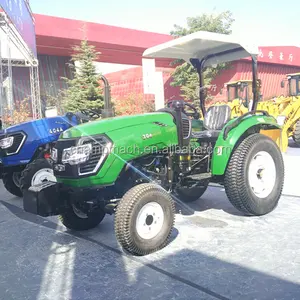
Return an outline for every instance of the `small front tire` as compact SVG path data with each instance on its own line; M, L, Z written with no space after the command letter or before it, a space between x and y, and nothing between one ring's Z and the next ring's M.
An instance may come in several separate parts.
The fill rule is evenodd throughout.
M280 150L274 141L268 137L261 134L254 134L245 138L234 151L228 165L225 175L224 184L226 193L231 204L240 211L248 215L253 215L258 216L267 214L275 209L281 196L284 182L284 163Z
M164 248L168 243L171 235L175 220L175 204L171 196L161 187L155 184L145 183L133 187L125 194L118 205L115 217L115 232L117 240L125 251L133 255L139 256L146 255Z

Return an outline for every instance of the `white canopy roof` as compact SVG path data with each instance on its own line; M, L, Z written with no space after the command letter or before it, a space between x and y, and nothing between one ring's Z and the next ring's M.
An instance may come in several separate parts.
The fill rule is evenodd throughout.
M189 62L190 58L193 58L201 60L209 55L214 55L206 61L205 66L208 66L225 62L232 61L258 54L258 45L248 45L240 41L231 35L221 34L203 31L199 31L183 37L177 38L168 42L149 48L143 52L143 56L151 58L165 58L182 59ZM237 51L229 52L235 49L240 49ZM225 51L229 51L223 54L218 54Z

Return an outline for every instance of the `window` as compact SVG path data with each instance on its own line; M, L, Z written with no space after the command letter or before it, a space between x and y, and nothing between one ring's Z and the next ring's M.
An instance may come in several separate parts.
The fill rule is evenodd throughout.
M228 101L232 101L237 98L238 98L237 91L237 87L235 86L228 86Z
M299 80L298 80L295 78L291 78L289 82L290 95L292 96L296 96L297 94L297 80L299 84ZM299 87L298 90L299 92Z

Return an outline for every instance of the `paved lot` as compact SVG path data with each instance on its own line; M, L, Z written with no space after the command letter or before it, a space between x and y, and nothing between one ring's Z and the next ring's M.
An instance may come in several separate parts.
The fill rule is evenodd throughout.
M171 244L157 253L141 258L124 255L117 245L113 229L113 217L107 215L102 224L89 232L75 233L66 231L54 217L45 219L23 212L21 199L12 197L1 185L0 190L0 300L27 299L48 300L120 299L234 299L283 300L300 299L300 197L283 196L277 209L269 215L262 217L242 217L229 203L223 190L218 187L210 187L201 200L187 206L178 205L177 212L176 227ZM293 153L298 156L300 149L296 149ZM287 162L292 154L288 153ZM288 187L285 191L293 191ZM294 190L300 193L299 188Z

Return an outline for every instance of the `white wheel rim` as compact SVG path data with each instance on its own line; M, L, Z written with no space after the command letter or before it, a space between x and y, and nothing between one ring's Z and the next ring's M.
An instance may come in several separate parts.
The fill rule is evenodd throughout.
M56 178L53 173L53 170L49 168L43 168L45 169L41 169L35 173L31 181L31 185L34 186L43 182L48 181L56 182Z
M144 205L139 212L139 213L136 220L136 228L138 235L142 238L147 240L153 238L159 233L163 226L164 220L164 212L162 207L156 202L151 202Z
M255 195L260 198L264 198L268 196L272 191L275 185L276 179L276 168L275 163L271 155L265 151L261 151L257 153L252 159L249 166L248 175L248 179L250 187Z

